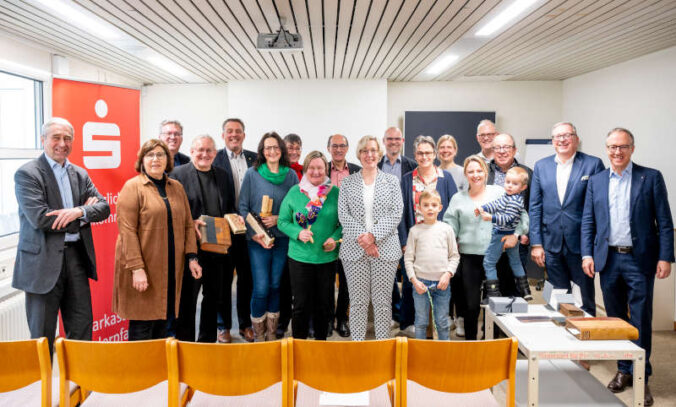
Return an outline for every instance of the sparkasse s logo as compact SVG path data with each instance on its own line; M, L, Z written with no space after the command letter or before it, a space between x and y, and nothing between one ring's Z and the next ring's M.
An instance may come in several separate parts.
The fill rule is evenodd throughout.
M114 123L96 122L86 122L83 127L82 131L83 137L83 163L86 168L91 169L111 169L118 168L121 163L121 152L120 129L118 125ZM96 114L100 119L104 119L108 113L108 106L104 99L98 99L95 104L95 110ZM87 155L88 152L104 153L110 153L110 155Z

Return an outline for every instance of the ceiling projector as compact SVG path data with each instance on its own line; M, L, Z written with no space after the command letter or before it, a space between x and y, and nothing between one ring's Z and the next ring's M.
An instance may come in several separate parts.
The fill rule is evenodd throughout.
M257 44L256 48L260 51L267 52L299 52L303 50L303 43L300 34L293 34L288 31L282 26L276 33L259 33L257 39Z

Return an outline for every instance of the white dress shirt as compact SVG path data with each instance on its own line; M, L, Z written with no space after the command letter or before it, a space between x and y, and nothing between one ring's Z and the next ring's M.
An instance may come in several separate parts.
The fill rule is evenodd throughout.
M248 168L246 160L242 149L239 154L235 154L226 147L226 152L230 162L233 174L234 179L235 197L237 201L239 196L241 186L246 172Z
M370 185L365 184L362 179L363 187L364 213L365 225L367 232L371 232L373 228L374 223L373 210L375 187L375 181Z
M574 152L573 156L564 163L557 154L555 157L555 162L557 163L556 180L558 196L560 201L561 205L563 205L565 195L567 187L571 173L573 164L576 154Z

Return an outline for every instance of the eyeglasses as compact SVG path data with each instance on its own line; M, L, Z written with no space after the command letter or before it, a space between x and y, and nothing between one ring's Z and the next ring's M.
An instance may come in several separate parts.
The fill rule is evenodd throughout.
M290 151L301 151L301 147L299 146L287 146L287 150Z
M552 138L554 140L567 140L577 136L575 133L565 133L561 134L553 135Z
M414 154L417 156L422 157L432 157L436 154L432 151L428 151L424 152L422 151L418 151Z
M384 141L389 142L395 142L403 140L403 138L401 137L388 137L384 139L386 140Z
M360 154L367 155L376 155L378 154L378 150L374 149L362 149L364 150L360 150Z
M348 147L348 145L346 144L332 144L331 143L330 148L335 149L347 149Z
M149 153L147 153L144 158L146 158L152 161L154 159L156 159L161 160L166 158L167 156L165 152L154 152L156 153L151 152Z
M507 152L511 151L514 147L515 146L510 146L507 145L503 146L498 146L492 147L492 151L495 152Z
M273 151L280 151L280 147L278 146L265 146L264 149L264 151L270 152Z
M633 148L633 144L631 145L610 145L606 146L608 151L611 152L616 152L620 151L624 152L628 151L632 146Z
M487 139L495 137L498 134L494 132L492 133L485 133L477 134L477 138L478 137L482 139Z
M177 137L182 137L182 133L178 132L162 132L161 135L168 137L174 137L179 138Z

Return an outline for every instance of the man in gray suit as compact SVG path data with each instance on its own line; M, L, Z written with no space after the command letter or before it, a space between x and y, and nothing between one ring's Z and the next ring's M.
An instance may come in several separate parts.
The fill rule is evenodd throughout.
M15 174L15 187L20 223L20 231L12 287L25 291L27 319L32 338L47 337L52 350L59 309L62 315L67 338L92 340L92 316L91 297L88 278L97 280L94 248L90 223L105 220L109 215L110 209L108 204L97 190L85 170L70 163L67 158L72 149L74 133L73 127L66 119L52 118L41 127L41 140L45 153L22 166Z

